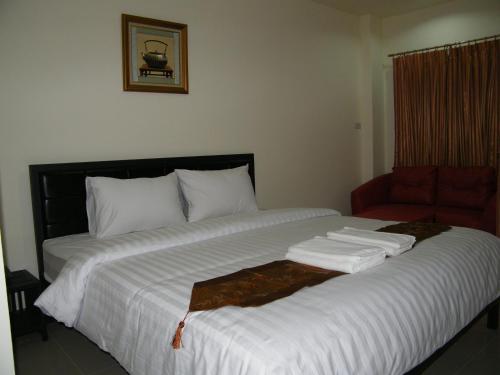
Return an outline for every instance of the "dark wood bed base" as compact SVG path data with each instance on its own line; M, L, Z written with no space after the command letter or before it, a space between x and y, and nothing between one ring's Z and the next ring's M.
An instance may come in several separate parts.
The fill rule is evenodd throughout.
M44 278L43 250L42 243L46 239L67 235L88 232L88 227L85 202L85 176L102 176L120 178L155 177L165 175L172 172L176 169L210 170L232 168L249 164L249 173L255 188L254 158L253 154L224 155L147 159L74 163L29 165L37 257L39 276L44 286L48 285ZM438 350L426 360L406 374L415 375L420 374L475 323L481 317L488 313L487 321L488 329L498 329L499 310L500 298L486 308L466 327L444 346Z
M48 285L44 277L43 243L45 239L80 233L88 232L88 225L85 200L86 202L85 177L90 176L101 176L119 178L158 177L172 172L176 169L211 170L233 168L248 164L250 177L255 188L254 159L254 154L234 154L228 155L199 156L110 161L81 162L75 163L29 165L36 248L39 277L44 287Z

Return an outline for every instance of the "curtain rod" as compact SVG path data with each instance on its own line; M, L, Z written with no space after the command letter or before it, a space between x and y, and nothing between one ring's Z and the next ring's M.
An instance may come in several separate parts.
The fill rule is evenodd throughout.
M401 56L399 55L411 54L425 51L452 47L464 44L474 43L491 39L497 39L500 37L500 34L495 35L471 40L452 43L442 45L438 46L430 47L419 49L408 51L389 54L388 57Z

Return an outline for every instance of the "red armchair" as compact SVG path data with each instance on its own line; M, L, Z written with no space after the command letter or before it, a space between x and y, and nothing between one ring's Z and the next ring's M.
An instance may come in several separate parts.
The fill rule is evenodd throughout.
M382 175L360 186L351 193L351 203L353 216L386 220L403 221L417 221L438 222L450 225L470 227L495 233L496 225L496 188L495 169L488 167L458 168L441 167L399 167L393 169L393 173Z

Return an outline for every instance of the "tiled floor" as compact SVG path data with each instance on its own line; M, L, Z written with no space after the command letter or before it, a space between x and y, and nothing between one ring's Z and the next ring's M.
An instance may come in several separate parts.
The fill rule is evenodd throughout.
M15 346L15 352L17 375L43 374L48 375L127 375L126 371L109 355L102 351L98 347L76 331L53 322L49 327L49 338L48 342L42 342L38 334L32 334L16 339ZM440 358L426 371L424 375L470 375L500 375L500 330L487 330L484 318L479 321L463 336Z
M75 330L69 329L58 323L52 323L48 325L49 340L45 342L41 341L41 337L37 332L17 338L14 345L14 350L17 375L123 375L128 373L108 354L102 351L92 342Z

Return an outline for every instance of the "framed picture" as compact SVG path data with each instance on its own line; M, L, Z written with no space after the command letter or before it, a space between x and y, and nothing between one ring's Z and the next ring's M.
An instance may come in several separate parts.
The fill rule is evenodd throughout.
M122 14L123 85L124 91L159 92L188 94L188 63L187 40L187 25L165 21Z

